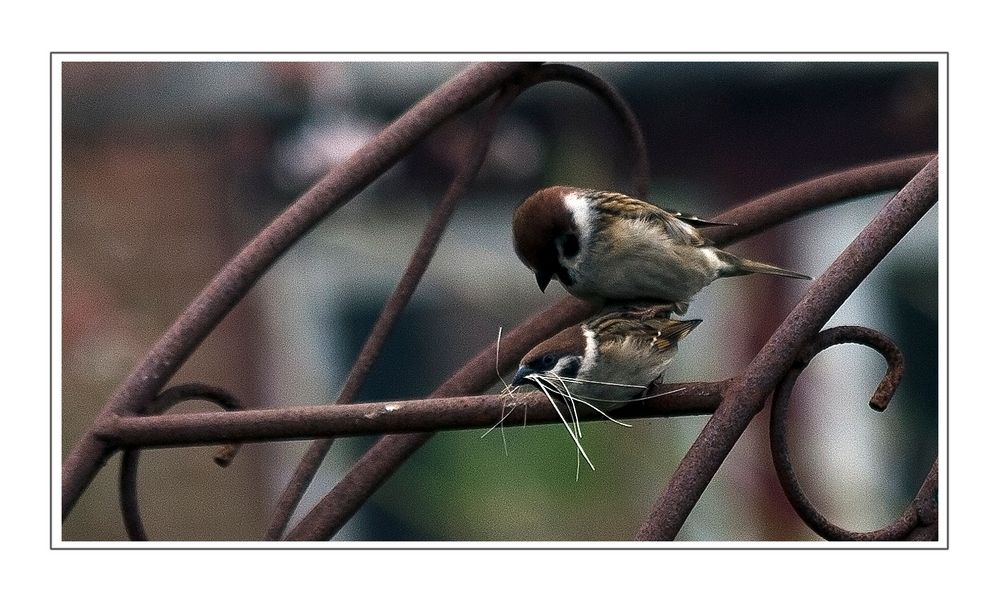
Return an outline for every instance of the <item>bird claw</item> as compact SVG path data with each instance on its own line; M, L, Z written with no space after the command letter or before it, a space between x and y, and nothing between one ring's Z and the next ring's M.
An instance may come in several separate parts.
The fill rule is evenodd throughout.
M653 381L649 383L643 391L641 395L642 398L647 398L655 395L656 390L663 384L662 378L658 378Z

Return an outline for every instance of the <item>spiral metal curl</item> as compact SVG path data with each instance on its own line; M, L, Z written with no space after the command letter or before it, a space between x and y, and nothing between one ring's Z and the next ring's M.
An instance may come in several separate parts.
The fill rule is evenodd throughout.
M603 80L578 68L564 65L480 64L463 71L424 98L344 163L335 168L262 231L216 275L119 386L90 429L64 459L62 486L63 520L115 448L114 419L160 413L181 401L194 398L208 399L231 411L239 405L228 393L195 383L156 393L279 255L324 216L336 210L402 157L440 123L499 92L494 102L542 81L566 81L590 90L610 106L625 126L634 188L642 198L649 187L649 170L641 130L626 102ZM717 217L735 225L712 228L712 239L719 245L728 244L799 216L867 193L906 186L907 204L892 203L894 209L863 242L879 241L897 223L910 223L909 213L925 211L937 198L937 161L930 155L877 163L839 172L772 193ZM328 539L431 434L385 436L352 468L350 472L293 531L294 539ZM505 371L527 347L548 336L547 331L580 320L593 310L568 298L529 319L507 336L502 357L493 346L484 349L433 393L438 397L473 394L489 386L498 367ZM729 407L719 422L735 425L699 438L661 499L671 512L665 521L656 511L651 516L652 536L672 539L743 428ZM479 158L466 166L438 208L406 273L369 339L371 355L361 354L351 374L359 386L391 326L424 270L452 208L478 170ZM937 465L936 461L916 498L898 522L872 533L855 533L833 526L812 508L797 486L790 464L777 470L794 506L793 488L801 498L801 508L814 513L818 532L831 539L866 539L901 537L917 540L937 539ZM780 442L772 442L776 467L782 458L787 463L784 428L787 399L799 373L813 356L826 347L819 347L783 378L773 348L737 390L768 380L768 393L780 377L784 397L778 429ZM130 537L145 539L135 494L138 449L124 450L121 479L122 511ZM795 340L797 333L816 332L856 282L809 299L802 311L818 322L808 329L799 313L778 343ZM891 341L879 348L879 336L855 333L860 342L880 350L891 367L870 404L882 411L899 382L888 382L894 366L902 367L902 358ZM758 410L754 392L730 404L751 418ZM224 467L238 448L227 446L215 458ZM847 337L828 345L853 341L845 330L818 337ZM480 153L485 153L490 136L480 133ZM287 521L279 512L276 533L280 536ZM789 363L802 342L786 347Z
M901 381L904 370L903 355L893 341L883 334L870 328L855 326L841 326L822 331L801 353L793 366L781 380L774 392L770 420L770 441L773 462L781 485L794 509L807 525L825 539L839 541L884 541L909 539L918 528L936 525L937 511L936 499L937 481L937 462L935 462L927 479L915 498L898 519L879 529L867 532L852 531L836 525L815 508L803 491L797 479L790 460L787 443L787 418L791 393L799 376L814 357L824 350L837 344L852 343L863 345L878 351L887 361L887 369L869 403L875 411L884 411Z
M125 448L123 452L119 477L120 504L127 535L132 541L144 541L148 540L139 509L137 492L138 464L141 448ZM221 388L199 383L189 383L168 388L159 394L150 406L146 414L150 415L161 414L178 404L185 401L198 399L212 402L227 411L236 411L244 409L244 405L233 395ZM239 444L226 444L218 448L213 460L221 467L227 467L241 448Z

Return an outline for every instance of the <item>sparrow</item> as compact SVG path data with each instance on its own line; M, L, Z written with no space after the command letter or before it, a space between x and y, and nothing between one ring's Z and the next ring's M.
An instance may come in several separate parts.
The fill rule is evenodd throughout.
M803 279L812 277L764 263L738 257L714 247L698 230L699 226L727 225L664 209L623 194L555 185L535 192L518 206L513 216L513 238L516 254L535 274L538 285L543 292L554 275L570 294L594 303L638 301L673 304L676 314L685 314L692 296L718 278L760 273Z
M667 305L649 306L616 306L584 322L566 329L537 345L523 357L510 386L530 384L541 390L582 401L601 410L611 410L645 394L650 386L658 382L677 351L679 342L699 324L700 320L674 320L669 317L673 306Z

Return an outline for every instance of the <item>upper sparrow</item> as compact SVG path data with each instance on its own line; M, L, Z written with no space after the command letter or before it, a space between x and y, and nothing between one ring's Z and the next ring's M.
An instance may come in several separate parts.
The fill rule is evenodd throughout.
M572 295L594 302L641 300L673 304L675 313L684 314L693 295L717 278L755 273L764 273L803 279L811 277L760 262L741 258L716 248L695 227L721 224L674 212L622 194L561 186L543 189L531 195L516 209L513 220L514 248L522 261L535 272L537 283L543 291L554 275Z

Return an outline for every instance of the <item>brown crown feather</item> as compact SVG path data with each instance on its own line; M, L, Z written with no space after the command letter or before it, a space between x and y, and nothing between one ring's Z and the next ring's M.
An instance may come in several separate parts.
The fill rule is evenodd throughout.
M551 271L557 267L557 254L554 242L560 235L573 230L572 216L563 201L564 196L578 189L566 186L554 186L537 191L524 200L515 210L513 224L514 248L519 257L529 268Z
M523 366L530 364L551 353L559 357L569 354L583 356L586 349L586 341L582 325L578 324L563 330L532 348L522 359L520 363Z

